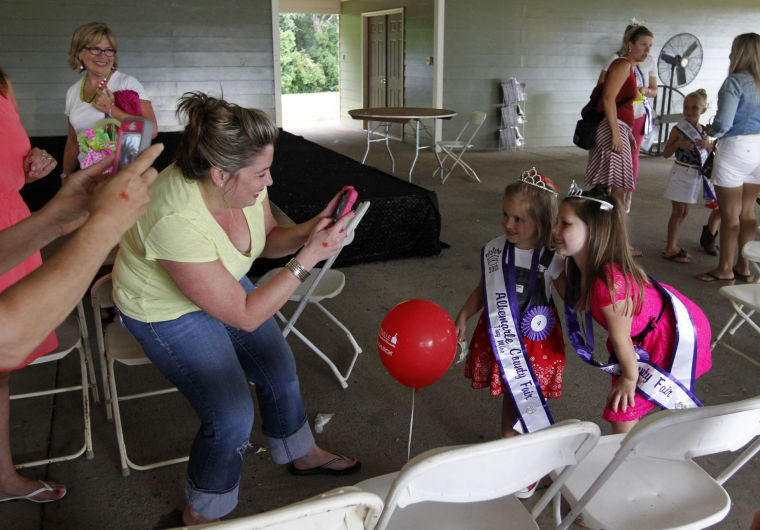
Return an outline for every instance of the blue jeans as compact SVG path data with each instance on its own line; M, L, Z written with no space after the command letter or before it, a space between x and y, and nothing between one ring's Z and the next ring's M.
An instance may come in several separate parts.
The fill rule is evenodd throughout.
M262 420L262 429L267 438L272 458L276 463L286 463L303 456L315 445L302 401L293 354L272 317L252 333L228 326L202 311L196 311L169 321L146 323L122 315L122 323L141 344L147 356L189 401L201 420L201 425L191 448L187 471L186 495L189 505L206 518L220 518L233 510L237 503L238 489L244 453L250 444L249 439L254 419L254 407L248 382L254 382ZM248 293L254 288L245 276L240 282Z

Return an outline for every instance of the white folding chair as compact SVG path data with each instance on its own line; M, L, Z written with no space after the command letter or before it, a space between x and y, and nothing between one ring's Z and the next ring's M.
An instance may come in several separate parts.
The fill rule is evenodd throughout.
M567 420L538 432L476 444L435 449L423 453L412 459L398 472L375 477L355 484L363 490L373 492L385 498L385 506L376 529L437 529L494 528L538 529L536 518L558 492L569 472L596 444L600 435L599 427L593 423ZM562 472L529 512L513 493L537 481L555 469Z
M462 159L463 156L467 150L473 147L472 141L486 119L486 113L479 111L473 111L469 116L467 121L455 140L451 141L440 141L436 142L436 146L445 153L440 166L434 171L433 176L439 171L441 171L441 183L444 183L457 165L461 166L468 176L479 182L481 182L473 168ZM444 168L443 164L450 156L453 162L444 176Z
M760 241L751 241L746 243L742 249L742 253L756 272L756 281L752 283L723 286L719 290L719 294L729 300L734 312L714 340L711 346L713 350L720 342L726 348L749 361L760 368L760 360L753 357L734 346L725 342L726 334L733 336L745 322L756 332L760 335L760 327L752 318L756 311L760 310Z
M583 462L574 469L562 488L561 494L573 509L562 519L559 529L568 528L582 513L583 526L597 529L704 528L722 520L729 512L732 502L722 484L760 449L760 438L750 445L750 441L760 435L760 396L742 401L698 408L660 411L644 418L627 434L604 436ZM693 458L728 451L735 451L746 446L746 450L716 478L711 477ZM559 521L559 499L555 504L555 518Z
M118 395L114 365L116 362L129 367L152 364L145 355L138 341L118 322L109 322L104 328L100 317L101 309L113 308L111 274L107 274L96 281L91 288L91 298L97 335L98 350L105 397L107 417L114 422L120 456L122 475L129 476L130 469L147 470L187 461L187 456L160 461L144 465L134 463L127 454L120 411L120 402L165 394L177 391L175 386L141 393L126 395Z
M80 391L82 395L83 423L83 445L76 451L70 454L17 464L14 466L18 469L71 460L85 454L87 459L92 459L94 455L92 446L91 423L89 392L92 391L94 401L99 401L88 337L86 318L81 300L74 311L55 329L58 342L58 347L54 351L40 357L28 366L33 366L51 362L56 362L68 356L75 349L79 352L80 382L76 385L11 395L9 399L13 400Z
M259 530L373 530L384 505L382 499L376 495L350 486L338 488L305 500L266 512L255 515L207 524L192 526L192 529Z
M327 260L321 268L316 267L312 270L309 278L301 284L288 300L299 303L290 318L286 319L282 312L278 311L277 316L285 325L282 332L285 337L291 332L302 341L328 365L343 388L347 388L349 378L359 354L363 351L347 327L323 306L320 302L326 299L334 298L341 293L345 285L345 276L342 272L332 269L332 265L340 253L338 253ZM354 351L353 357L344 375L333 361L301 332L294 325L306 307L311 304L317 308L345 334ZM356 210L356 214L346 227L346 236L343 246L350 244L354 238L356 228L370 206L370 201L359 203ZM263 285L283 269L277 268L267 272L256 282Z

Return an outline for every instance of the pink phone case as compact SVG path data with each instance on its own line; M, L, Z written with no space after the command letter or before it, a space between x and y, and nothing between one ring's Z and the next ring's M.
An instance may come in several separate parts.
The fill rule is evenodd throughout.
M353 186L345 186L341 191L341 196L335 211L333 214L333 222L337 222L342 217L351 211L354 204L358 196L358 194Z

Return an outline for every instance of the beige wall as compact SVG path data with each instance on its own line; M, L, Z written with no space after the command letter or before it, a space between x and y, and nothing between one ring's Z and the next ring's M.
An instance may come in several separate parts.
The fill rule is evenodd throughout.
M717 92L726 74L731 41L736 34L760 30L760 4L755 0L714 1L710 0L639 0L634 3L624 0L589 0L581 2L562 0L445 0L443 79L443 107L458 110L460 115L444 124L444 137L455 137L471 110L483 110L489 115L476 140L478 148L498 148L500 83L501 78L516 77L527 84L527 122L524 129L528 147L571 145L572 132L604 61L619 45L623 30L633 16L642 21L656 34L652 53L656 56L669 37L679 33L692 33L701 41L704 51L703 66L694 81L681 89L687 92L701 87L707 90L712 102L705 119L714 114ZM350 108L362 106L361 79L361 35L357 12L408 6L410 2L387 0L350 0L344 3L341 27L341 115ZM422 56L433 54L433 15L430 7L428 15L416 14L415 26L424 30L411 32L407 21L407 39ZM417 79L415 105L426 105L422 92L428 90L432 101L432 77ZM408 57L406 63L408 72L425 71Z
M275 117L274 74L272 46L271 4L269 0L221 0L210 2L199 0L164 1L128 0L107 3L77 0L37 0L33 2L13 0L2 2L2 17L0 21L0 66L10 75L16 89L22 121L30 135L57 135L66 133L67 123L64 113L64 99L67 88L80 77L65 64L71 33L79 24L98 19L110 25L119 40L119 69L137 78L145 87L153 103L161 131L179 129L174 113L177 98L186 91L201 90L245 106L260 108Z
M656 58L668 37L685 32L693 34L701 41L704 51L703 65L694 82L681 89L688 92L701 87L706 89L712 102L708 115L714 114L717 92L726 75L731 41L739 32L760 31L760 3L754 0L713 1L709 0L667 1L639 0L635 3L619 0L575 2L552 0L517 1L513 0L446 0L444 106L462 111L462 115L474 109L485 110L489 116L479 135L478 146L497 147L498 107L501 99L499 80L504 77L516 77L527 84L527 94L525 134L528 146L547 146L570 145L574 126L596 80L604 59L618 47L624 27L634 16L643 21L655 34L653 53ZM455 134L462 124L458 117L445 125L444 135Z
M363 37L362 29L364 21L362 14L391 9L403 8L405 41L404 60L405 81L404 88L404 104L409 107L427 107L432 105L433 97L433 65L427 64L426 59L433 55L433 0L402 0L395 2L384 0L348 0L343 3L340 19L340 60L341 122L347 126L361 128L363 122L351 120L347 113L350 109L364 107L364 89L362 78L364 65L361 54Z
M497 147L499 79L514 76L528 84L526 138L529 146L569 145L574 124L597 76L604 57L617 47L624 25L634 16L645 21L655 33L655 55L669 36L686 31L698 36L704 48L704 63L697 79L685 89L705 87L713 102L727 70L729 45L735 34L760 29L760 4L755 0L673 0L669 1L639 0L635 3L619 0L573 2L564 0L445 0L443 106L460 111L460 116L445 124L444 136L454 136L471 109L485 110L489 117L477 140L479 148ZM178 97L185 91L200 90L221 94L238 104L261 108L275 117L275 71L272 46L271 0L174 1L125 0L109 5L102 20L110 24L119 38L120 69L140 79L154 103L161 130L178 129L173 111ZM0 22L0 66L10 74L17 90L23 123L31 135L65 134L64 97L67 87L79 77L66 66L65 57L71 33L77 25L92 20L101 4L90 0L39 0L35 1L3 0ZM341 28L341 112L362 105L361 12L405 7L407 106L432 105L433 67L424 61L433 54L433 0L350 0L342 3Z

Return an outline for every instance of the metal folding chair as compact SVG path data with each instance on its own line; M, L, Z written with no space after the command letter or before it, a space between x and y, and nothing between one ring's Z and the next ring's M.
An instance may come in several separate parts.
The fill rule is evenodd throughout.
M446 154L441 161L441 166L434 171L433 176L439 171L441 171L441 183L443 184L457 165L461 166L465 170L466 174L478 182L481 182L474 169L462 159L463 156L467 150L473 147L472 141L480 128L483 124L486 118L486 113L479 111L473 111L469 116L467 121L455 140L451 141L442 141L436 142L436 146ZM444 176L443 165L450 156L453 162ZM470 135L465 138L466 133Z
M91 298L97 335L98 350L106 404L107 418L114 421L120 456L122 475L129 476L130 469L147 470L188 461L188 456L165 460L143 465L135 463L128 457L120 411L120 402L165 394L178 391L174 386L151 391L127 395L118 395L114 365L116 361L125 366L151 365L150 360L146 357L138 341L118 322L109 322L104 328L100 318L101 308L113 308L111 274L107 274L96 281L91 288Z
M345 275L341 272L331 268L339 253L327 260L322 267L314 267L309 278L301 284L288 300L299 303L292 314L288 319L279 310L276 315L285 325L282 332L285 337L291 332L302 341L328 365L344 389L348 387L348 379L356 362L358 355L362 350L347 327L323 306L320 302L326 299L336 298L342 291L345 284ZM353 357L345 374L340 371L332 360L300 331L295 327L295 323L309 304L317 308L334 324L345 334L354 351ZM353 241L356 228L370 206L370 202L363 202L357 205L356 214L346 227L346 238L344 242L344 247ZM266 283L283 268L277 268L267 272L256 282L260 284Z
M193 529L238 530L373 530L384 505L382 499L373 493L365 492L353 487L349 486L334 489L314 497L262 513L218 522L194 526Z
M379 476L360 482L355 486L385 498L385 505L376 529L413 529L515 528L539 530L536 519L555 496L572 470L595 446L600 436L599 427L593 423L568 420L536 432L478 444L432 449L413 458L398 472ZM538 480L555 470L560 474L529 511L513 494Z
M81 391L82 397L83 421L83 445L76 451L69 454L16 464L15 468L19 469L75 459L85 453L87 459L92 459L94 455L92 446L91 421L89 394L91 389L95 402L99 400L91 354L89 344L86 320L81 300L75 310L55 329L59 345L56 350L40 357L28 366L34 366L61 360L75 349L79 352L80 378L80 383L76 385L11 395L9 399L14 400Z
M747 360L760 368L760 359L757 359L726 342L726 334L733 336L745 322L756 332L760 335L760 327L752 318L756 311L760 310L760 241L750 241L744 245L742 252L743 256L748 259L752 267L756 272L756 280L752 283L723 286L719 290L719 294L729 300L734 312L716 337L711 346L713 350L719 344Z
M581 513L583 524L586 528L630 530L646 528L706 528L724 519L731 507L731 499L722 485L760 450L760 396L741 401L697 408L659 411L644 418L627 434L604 436L584 461L573 470L561 490L561 494L572 508L560 523L559 498L555 499L555 517L560 529L568 528ZM693 458L746 448L718 477L712 478Z

